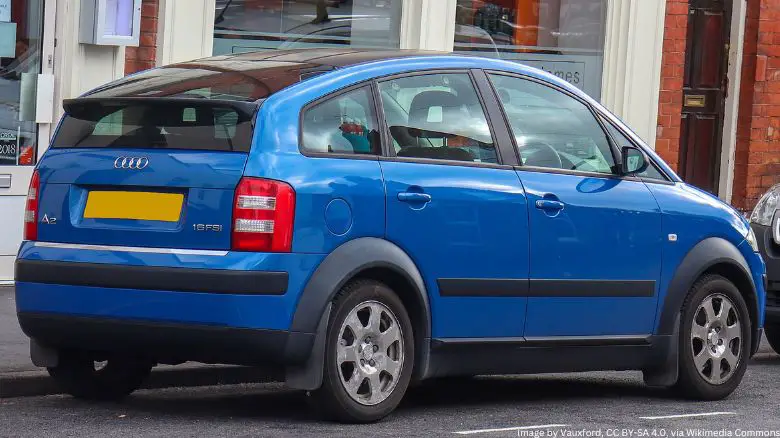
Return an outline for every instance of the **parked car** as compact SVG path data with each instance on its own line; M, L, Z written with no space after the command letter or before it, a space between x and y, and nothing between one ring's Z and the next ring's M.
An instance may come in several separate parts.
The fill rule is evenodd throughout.
M780 353L780 218L778 201L780 197L780 185L774 185L761 198L753 210L750 217L751 226L756 236L761 255L766 265L767 274L766 297L766 324L765 335L767 340L774 351Z
M154 365L192 361L280 367L289 387L308 391L308 399L331 418L349 422L377 421L395 410L411 382L444 376L641 369L648 385L674 388L687 397L711 401L726 397L737 387L758 344L763 324L764 266L748 221L723 202L685 183L621 121L588 96L553 75L508 61L422 52L320 49L223 56L158 68L118 80L64 103L66 114L33 176L27 201L25 235L16 266L16 301L20 326L31 339L31 355L70 395L90 399L119 399L139 387Z

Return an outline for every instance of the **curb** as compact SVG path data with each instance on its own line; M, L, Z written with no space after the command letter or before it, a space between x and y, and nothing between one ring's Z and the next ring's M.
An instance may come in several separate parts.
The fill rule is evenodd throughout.
M283 377L279 371L260 368L233 366L206 366L202 367L179 368L167 367L153 371L141 389L156 389L174 387L189 387L223 385L250 383L263 383L281 381ZM61 394L61 390L45 371L33 371L0 375L0 399L5 398L39 396Z

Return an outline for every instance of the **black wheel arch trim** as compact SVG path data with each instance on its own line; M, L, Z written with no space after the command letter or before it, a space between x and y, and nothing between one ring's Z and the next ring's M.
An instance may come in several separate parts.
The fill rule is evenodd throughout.
M373 237L365 237L352 240L343 244L330 253L319 265L308 281L298 301L292 320L290 332L317 333L327 327L327 323L323 324L323 316L328 313L334 296L345 284L367 270L379 268L388 269L401 276L411 285L421 308L423 317L422 332L415 335L416 353L414 379L423 379L427 374L431 333L430 306L426 287L419 270L408 254L396 245L384 239ZM315 347L306 366L307 370L297 370L296 374L303 373L309 374L314 373L313 378L306 379L307 384L295 384L295 388L311 390L318 388L321 383L322 366L324 349ZM317 336L318 342L325 342L324 336ZM418 322L413 321L416 327Z
M752 310L756 316L761 311L757 307L756 287L748 263L737 247L723 238L715 237L710 237L699 242L689 251L677 267L674 275L669 283L661 312L657 333L659 335L669 335L675 332L677 318L682 308L683 303L690 289L696 280L709 269L720 264L727 264L740 270L750 284L750 290L740 292L751 294L753 303L745 303L749 306L754 306ZM755 321L751 321L753 333L753 348L757 345L760 339L755 339L759 330ZM750 350L755 352L755 347Z

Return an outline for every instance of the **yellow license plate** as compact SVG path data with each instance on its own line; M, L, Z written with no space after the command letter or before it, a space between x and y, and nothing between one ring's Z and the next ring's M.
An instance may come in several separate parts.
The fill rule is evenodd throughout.
M143 192L111 191L93 191L88 194L84 215L84 219L125 219L154 221L177 222L180 218L184 198L183 194Z

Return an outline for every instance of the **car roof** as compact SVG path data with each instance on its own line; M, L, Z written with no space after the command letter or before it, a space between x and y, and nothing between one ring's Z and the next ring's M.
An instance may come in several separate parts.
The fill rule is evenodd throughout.
M351 49L334 48L330 49L295 49L276 51L253 52L209 58L215 60L252 61L267 61L303 63L338 68L379 60L398 58L404 58L424 56L449 55L449 52L396 49L392 50L372 49Z
M404 50L328 49L320 48L267 51L215 56L156 68L131 75L85 93L82 97L97 98L142 97L198 97L227 100L252 101L263 99L282 89L313 76L333 70L374 61L401 58L442 55L447 52Z

